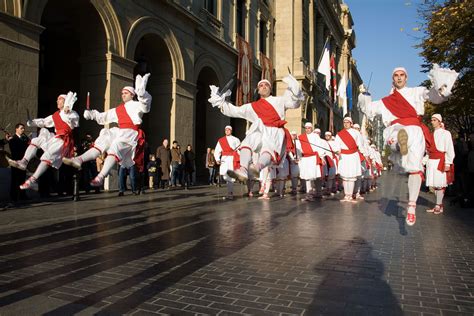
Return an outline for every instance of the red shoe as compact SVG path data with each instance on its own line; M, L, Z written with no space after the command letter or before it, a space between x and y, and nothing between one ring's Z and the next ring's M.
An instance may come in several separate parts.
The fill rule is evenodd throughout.
M415 209L416 211L416 203L410 202L409 201L408 206L406 219L406 223L408 226L412 226L415 224L416 220Z
M407 213L406 220L406 224L410 226L413 226L416 222L416 215L413 213Z
M94 187L98 187L102 186L104 181L104 177L100 174L96 176L90 183L91 186Z
M427 209L426 212L429 213L439 214L440 206L441 205L436 204L434 208L431 209Z
M439 215L443 213L444 211L442 203L441 205L436 205L440 207L439 208L434 210L434 212L432 212L436 215Z
M21 185L20 184L20 189L23 190L29 189L32 185L36 183L37 179L32 176L27 180Z
M270 200L270 198L267 194L263 194L263 195L258 198L258 199L263 200Z

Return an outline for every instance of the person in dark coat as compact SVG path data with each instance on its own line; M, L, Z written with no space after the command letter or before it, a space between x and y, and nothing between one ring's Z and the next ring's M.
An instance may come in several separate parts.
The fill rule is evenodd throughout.
M171 153L170 151L168 139L164 139L162 145L157 148L156 153L156 159L159 166L158 170L159 172L160 185L163 190L168 182L169 182L170 178Z
M195 162L195 154L192 150L192 146L188 143L186 151L184 153L184 165L185 181L185 185L187 189L188 187L193 185L192 181L193 177Z
M29 144L30 140L24 133L25 129L25 125L21 123L17 123L15 127L15 133L13 136L7 135L6 140L7 138L10 149L11 155L11 159L16 160L20 160L22 159ZM20 199L26 199L26 195L25 191L20 190L19 187L25 181L26 177L26 171L15 168L11 168L11 180L10 197L13 202L17 201Z

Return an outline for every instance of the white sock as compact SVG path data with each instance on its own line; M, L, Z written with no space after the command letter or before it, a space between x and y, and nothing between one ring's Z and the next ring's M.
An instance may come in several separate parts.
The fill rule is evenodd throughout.
M444 189L435 189L436 203L436 204L441 205L442 205L442 203L444 196Z
M105 178L109 173L113 166L115 165L116 161L114 156L108 155L110 156L107 156L104 162L104 165L100 173L98 174L103 178Z
M410 174L408 180L409 201L409 202L413 202L416 203L419 193L421 185L422 180L419 174Z
M347 191L346 195L352 196L355 192L354 193L355 181L348 181L347 184L348 191Z
M83 161L81 162L85 162L89 161L94 160L102 153L99 150L94 147L92 148L91 148L77 158L81 160Z
M309 193L311 192L312 188L312 181L310 180L306 180L306 192Z
M259 158L258 162L255 167L256 167L258 171L259 171L266 167L270 165L271 161L271 156L268 152L264 152Z
M37 151L38 147L37 147L33 145L29 145L26 150L23 159L27 162L29 162L35 155Z
M33 175L34 178L37 179L47 170L49 166L50 165L43 161L42 160L36 169Z
M227 195L233 195L233 187L234 183L231 181L226 181L227 187Z
M240 165L248 170L252 154L251 150L247 148L244 148L240 150Z

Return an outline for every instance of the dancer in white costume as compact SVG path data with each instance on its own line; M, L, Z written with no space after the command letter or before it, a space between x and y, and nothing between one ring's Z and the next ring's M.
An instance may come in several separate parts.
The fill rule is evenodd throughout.
M300 178L306 182L306 196L301 200L306 201L313 201L316 196L315 196L314 192L315 186L314 182L319 178L320 179L322 175L325 162L324 158L328 152L321 147L321 139L318 133L313 133L313 128L312 123L308 122L304 124L305 132L298 137L297 148L297 154L299 158ZM322 196L317 196L319 198Z
M80 169L82 164L87 161L94 160L103 152L107 152L107 157L104 162L104 165L101 171L91 182L91 186L101 186L112 168L117 163L127 168L134 166L134 161L135 149L140 138L139 127L142 122L142 115L150 111L152 96L145 90L150 73L143 76L137 75L135 83L135 88L128 86L124 87L121 92L122 103L117 107L104 112L100 112L96 110L85 110L83 115L86 120L94 120L100 125L105 125L111 123L118 123L118 127L108 128L103 128L94 143L94 147L77 157L71 159L67 158L63 159L64 163ZM138 101L132 99L137 95Z
M429 152L429 159L426 166L426 186L435 188L436 204L434 208L426 210L428 212L436 214L440 214L444 212L443 204L443 200L446 187L453 182L454 171L453 166L453 162L455 155L453 142L451 133L442 127L442 116L439 114L433 114L431 120L432 126L434 127L434 131L432 135L434 144Z
M239 167L239 157L238 148L240 144L240 140L236 137L232 135L232 127L228 125L225 128L225 136L221 137L218 141L215 147L214 155L216 160L219 165L220 163L219 173L223 178L226 182L227 186L227 194L226 199L233 200L233 185L234 179L228 176L227 173L228 170L233 170Z
M304 98L297 80L293 76L289 75L282 80L289 85L282 97L271 96L271 84L268 80L264 79L259 82L257 86L260 98L257 102L248 103L238 107L226 101L226 97L231 94L231 90L225 91L221 94L218 91L218 87L211 85L211 95L209 101L214 107L218 107L225 116L244 119L252 123L251 127L247 132L240 149L240 161L241 167L237 170L228 172L230 176L244 183L248 178L248 173L251 159L252 151L260 154L258 162L251 166L253 175L257 177L260 172L264 167L269 166L272 162L278 164L286 152L287 142L291 142L291 138L288 131L283 127L286 123L285 118L286 109L294 109L299 107L301 102Z
M63 94L57 97L57 106L58 110L54 114L47 117L28 120L27 125L41 128L38 136L32 139L30 144L27 149L23 158L19 161L9 160L9 164L13 167L23 170L25 170L30 160L35 155L38 148L41 148L44 152L40 159L41 161L33 175L19 187L23 190L30 188L37 180L50 166L57 169L61 166L63 157L72 157L74 153L74 144L72 130L79 126L79 117L78 113L72 110L74 104L77 99L76 93L70 92L66 95ZM55 127L55 133L49 132L47 128Z
M444 101L451 94L451 90L458 75L455 71L441 68L435 64L429 74L433 87L429 90L425 87L406 88L408 74L404 67L396 67L392 72L393 88L390 95L378 101L371 102L370 97L361 98L360 108L371 120L376 115L381 115L386 128L384 132L384 138L387 144L391 146L392 150L399 150L402 156L402 166L409 174L408 185L409 197L406 221L407 225L412 226L416 221L416 205L423 176L422 158L425 152L425 139L429 133L429 129L420 122L424 111L424 103L428 100L433 103L438 104Z
M339 146L340 150L339 173L343 181L344 193L345 195L341 202L357 202L357 199L353 199L354 189L357 178L361 176L361 154L360 150L362 147L362 136L357 130L352 128L352 119L348 117L343 118L344 129L338 132L336 136L335 143Z

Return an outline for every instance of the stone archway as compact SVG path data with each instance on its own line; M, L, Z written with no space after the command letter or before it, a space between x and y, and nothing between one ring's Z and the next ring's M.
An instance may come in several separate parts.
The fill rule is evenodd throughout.
M134 77L138 74L143 75L146 73L151 73L147 86L147 90L152 96L152 103L150 112L143 116L143 120L142 127L146 135L146 138L151 151L154 152L161 143L164 138L170 138L170 119L173 100L173 83L172 78L173 74L173 70L171 58L167 45L161 37L152 33L143 36L138 42L135 49L133 60L137 63L134 69Z
M90 0L90 4L95 8L102 22L107 38L107 51L123 57L125 51L124 38L118 18L109 0ZM18 16L36 24L40 24L43 17L43 14L46 7L53 0L23 0L23 7L18 3L22 0L9 0L15 2L15 16L18 12ZM88 1L81 1L84 6ZM70 2L78 2L74 0Z
M58 0L50 0L42 7L40 23L45 29L40 38L40 50L38 100L38 116L43 117L52 113L56 108L55 102L57 95L71 91L78 92L78 100L75 106L75 110L80 113L84 110L87 91L91 92L91 106L101 111L104 109L104 104L107 82L106 78L107 66L106 54L108 50L106 30L96 9L89 1L73 0L66 1ZM100 128L94 122L81 122L81 134L87 132L97 133Z
M205 66L199 71L196 82L197 90L195 101L195 126L194 135L195 139L196 167L196 173L197 177L203 177L208 176L207 170L205 168L205 158L207 148L214 148L219 137L222 137L224 133L225 120L223 120L222 115L218 109L211 106L208 101L209 95L209 85L214 85L219 86L219 81L218 76L215 70L209 66Z

